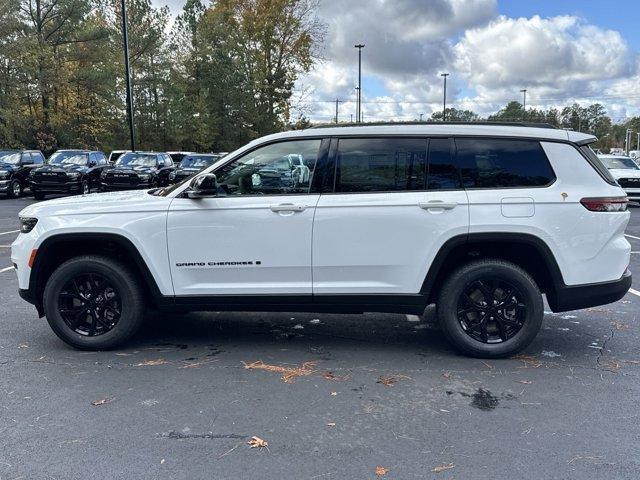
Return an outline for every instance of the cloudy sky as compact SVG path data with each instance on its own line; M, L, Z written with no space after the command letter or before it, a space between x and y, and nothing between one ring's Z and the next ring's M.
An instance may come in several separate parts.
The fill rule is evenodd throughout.
M328 121L333 118L336 98L340 100L340 116L347 121L355 111L355 87L357 83L357 43L363 43L363 120L410 120L442 109L443 85L439 73L450 72L447 87L447 105L459 108L468 108L482 114L494 113L509 100L522 100L521 89L527 88L527 105L543 108L565 105L574 101L581 103L602 102L615 122L640 113L640 13L634 0L320 0L318 17L328 27L322 51L325 60L298 82L296 101L313 121ZM154 0L155 5L169 5L174 15L179 12L185 0Z

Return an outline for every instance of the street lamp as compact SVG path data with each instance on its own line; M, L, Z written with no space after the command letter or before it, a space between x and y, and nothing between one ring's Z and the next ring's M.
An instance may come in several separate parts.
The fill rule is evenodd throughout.
M440 76L442 76L444 79L443 100L443 122L446 121L446 93L447 77L451 74L447 73L441 73Z
M126 10L126 0L121 0L122 18L123 40L125 70L126 88L126 101L130 138L130 146L132 151L135 151L134 119L133 114L133 103L131 85L129 60L128 39L127 17Z
M526 116L526 99L527 89L521 89L520 92L523 93L523 120Z
M359 123L361 122L361 91L362 93L361 84L361 52L365 45L363 44L356 44L354 47L358 49L358 86L357 109L356 122Z

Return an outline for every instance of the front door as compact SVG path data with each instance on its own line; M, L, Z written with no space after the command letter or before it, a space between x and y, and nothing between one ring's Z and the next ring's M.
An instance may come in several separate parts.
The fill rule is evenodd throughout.
M175 198L170 207L167 226L170 265L175 294L179 296L190 295L259 295L295 294L308 295L312 294L311 251L313 219L319 195L310 193L310 184L321 143L320 138L279 142L256 148L214 170L220 186L220 193L217 197L197 199Z

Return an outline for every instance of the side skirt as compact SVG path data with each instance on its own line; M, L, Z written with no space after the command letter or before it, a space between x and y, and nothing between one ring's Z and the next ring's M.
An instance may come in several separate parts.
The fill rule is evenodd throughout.
M398 295L388 295L371 294L365 295L231 295L162 297L157 303L157 307L163 310L180 311L250 311L254 312L273 311L328 313L356 313L371 312L400 313L422 315L427 305L427 296L420 294Z

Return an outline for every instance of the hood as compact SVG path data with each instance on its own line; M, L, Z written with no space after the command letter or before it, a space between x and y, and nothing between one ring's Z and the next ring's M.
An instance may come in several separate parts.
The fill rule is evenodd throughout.
M622 178L640 178L640 170L626 169L610 169L609 171L615 180Z
M48 165L34 169L37 172L82 172L87 170L87 166L82 166L70 164L52 164Z
M17 166L12 164L0 163L0 171L7 171L12 172L16 170L17 168Z
M135 211L166 211L173 198L150 195L147 190L130 190L132 191L96 193L85 195L79 195L48 200L29 205L18 214L22 216L32 216L37 218L43 216L80 216L88 214L125 213Z

